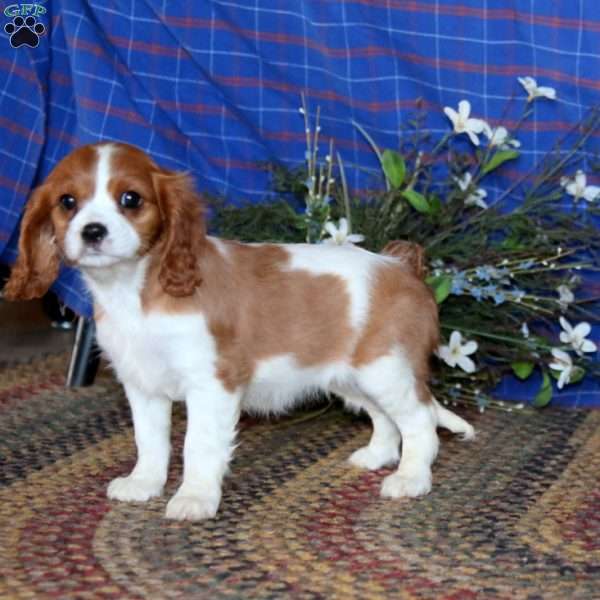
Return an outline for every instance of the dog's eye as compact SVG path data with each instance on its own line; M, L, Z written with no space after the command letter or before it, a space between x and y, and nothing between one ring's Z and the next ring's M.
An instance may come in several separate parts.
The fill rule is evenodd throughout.
M142 199L140 195L136 192L130 190L123 193L120 198L120 205L124 208L128 209L132 209L139 208L142 203Z
M68 194L65 194L60 197L59 201L63 208L69 211L74 209L76 206L76 199L72 196Z

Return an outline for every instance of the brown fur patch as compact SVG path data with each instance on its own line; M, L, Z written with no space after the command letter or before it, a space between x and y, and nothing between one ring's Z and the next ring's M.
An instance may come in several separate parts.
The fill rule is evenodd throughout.
M205 226L203 216L201 199L194 190L192 179L184 173L163 173L154 175L154 185L157 192L162 221L161 257L158 278L164 291L173 297L184 297L192 295L202 280L198 259L202 255L205 244Z
M425 278L427 274L427 268L425 258L425 253L423 247L416 243L402 240L395 240L389 242L383 249L381 253L385 255L392 256L400 258L415 275L420 278Z
M303 270L286 271L289 255L283 247L275 245L249 245L222 241L227 256L222 255L214 242L208 240L198 260L202 283L191 297L177 298L165 294L157 280L158 265L155 260L148 277L148 284L143 293L143 305L147 311L157 310L164 312L188 312L201 311L216 342L219 357L217 366L218 376L230 390L249 382L258 361L275 355L292 354L301 366L307 367L341 359L350 352L352 340L349 313L350 300L343 280L336 275L315 275Z
M21 226L18 257L5 288L5 297L10 300L38 298L45 293L58 275L65 233L71 218L76 214L77 208L70 211L65 210L60 203L61 195L68 194L72 196L79 202L90 197L94 190L94 178L97 156L93 146L84 146L68 156L57 165L43 184L34 190L26 206Z
M379 266L372 284L370 309L368 318L352 360L353 365L357 367L368 364L389 353L394 346L400 345L406 352L418 382L427 382L429 374L429 361L433 350L437 347L439 331L437 305L428 287L412 273L406 270L402 262ZM430 398L429 393L419 389L419 395L422 401L428 402Z
M160 173L168 173L163 170L142 151L130 145L118 144L111 156L110 168L111 176L107 187L121 213L127 218L137 231L141 241L140 255L144 255L155 243L162 230L162 221L159 196L154 184L153 175ZM142 198L142 205L135 209L127 209L120 207L119 201L123 193L129 191L136 191Z

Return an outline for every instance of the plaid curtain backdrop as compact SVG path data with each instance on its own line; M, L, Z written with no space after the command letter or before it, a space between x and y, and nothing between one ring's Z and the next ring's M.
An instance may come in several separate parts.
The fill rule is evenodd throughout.
M8 33L0 41L0 259L9 263L14 261L18 222L30 190L46 176L58 160L78 145L113 138L140 146L164 166L193 172L200 190L225 196L231 201L260 201L269 197L269 177L264 168L265 160L295 166L303 162L305 150L304 124L299 111L301 93L305 92L311 113L320 105L323 139L332 138L345 163L351 189L358 190L382 185L376 158L351 121L358 121L382 147L397 148L401 123L415 110L415 100L420 97L429 112L428 127L438 137L450 128L441 108L469 99L474 114L494 124L515 125L525 95L516 78L529 75L557 90L558 100L534 102L534 114L521 132L522 156L501 174L488 177L486 187L491 198L521 175L600 100L600 6L597 0L544 1L538 0L278 0L171 2L165 0L40 0L29 9L44 28L37 47L12 47ZM66 303L80 313L90 314L90 302L75 272L65 269L54 288ZM578 387L576 392L563 389L562 398L582 403L599 392ZM2 0L4 24L15 26L15 2ZM598 135L585 148L586 159L592 159L600 146Z

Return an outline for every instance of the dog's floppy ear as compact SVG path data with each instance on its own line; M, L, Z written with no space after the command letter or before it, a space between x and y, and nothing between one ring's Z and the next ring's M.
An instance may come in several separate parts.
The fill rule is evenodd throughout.
M158 278L162 287L167 294L176 297L191 296L202 281L200 271L199 260L206 238L202 202L195 190L191 177L186 173L178 173L163 171L153 174L153 182L158 200L163 226L162 254Z
M21 226L17 260L12 269L10 277L4 288L4 297L10 300L27 300L43 296L59 274L60 258L54 234L54 230L50 216L52 208L50 194L49 184L43 184L34 190L26 206Z

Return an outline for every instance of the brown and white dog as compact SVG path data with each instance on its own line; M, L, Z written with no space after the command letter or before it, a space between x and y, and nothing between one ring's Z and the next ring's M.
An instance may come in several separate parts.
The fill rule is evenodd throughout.
M183 483L167 504L166 517L177 519L201 519L215 516L220 502L222 481L232 455L240 410L279 414L318 389L339 394L350 406L365 410L374 422L371 442L350 456L352 465L373 470L400 461L398 469L384 479L380 494L387 497L417 496L431 491L431 465L438 451L437 424L470 438L474 432L472 426L437 403L427 388L429 358L438 343L437 304L401 245L391 246L388 254L374 254L352 246L244 244L206 236L201 202L188 175L163 170L139 149L118 142L83 146L62 160L29 200L22 223L18 258L5 289L7 299L30 298L42 295L56 278L61 260L79 268L94 298L98 340L123 384L132 410L138 456L132 474L111 481L107 496L124 501L144 501L161 494L166 481L170 451L171 401L186 401L188 425L185 439Z

